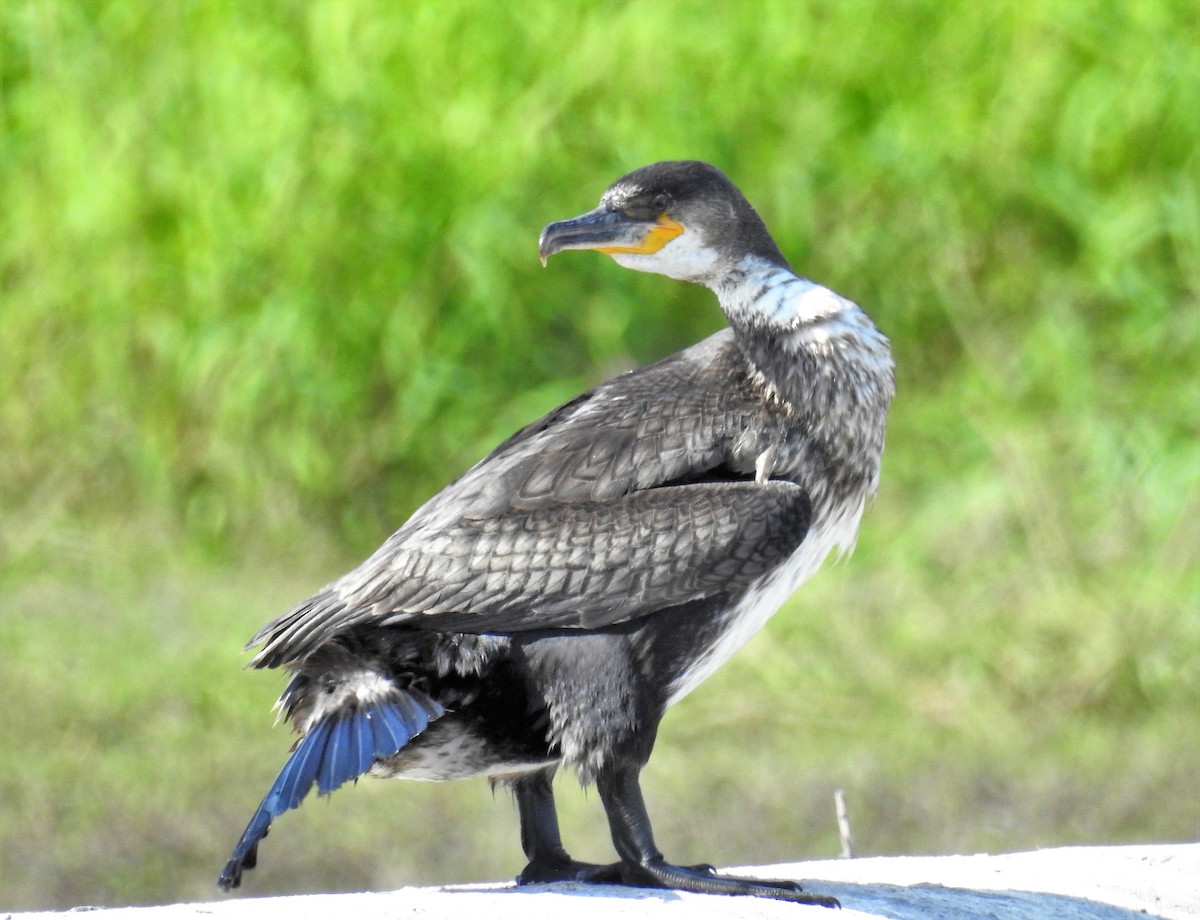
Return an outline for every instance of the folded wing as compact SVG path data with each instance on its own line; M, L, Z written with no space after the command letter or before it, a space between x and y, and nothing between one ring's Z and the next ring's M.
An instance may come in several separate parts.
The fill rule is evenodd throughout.
M595 629L714 595L740 591L784 561L802 541L809 524L809 500L800 487L788 481L754 482L753 451L736 452L738 435L749 428L769 429L743 357L726 331L660 363L609 381L520 431L425 505L367 561L262 629L250 644L263 646L253 663L262 668L299 662L337 633L365 623L457 632L505 633L561 628Z
M787 559L803 539L809 523L809 504L801 488L790 483L718 482L674 486L633 493L610 502L574 503L480 520L465 520L394 553L375 557L265 628L254 641L266 642L254 663L267 666L299 660L336 633L366 622L460 632L505 633L554 628L595 629L710 596L739 592Z

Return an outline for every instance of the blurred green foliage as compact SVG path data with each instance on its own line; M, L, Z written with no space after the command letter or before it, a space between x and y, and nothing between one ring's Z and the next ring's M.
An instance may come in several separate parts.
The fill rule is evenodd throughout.
M586 210L616 175L660 158L713 160L745 190L799 270L863 303L893 339L900 374L883 480L853 560L820 574L744 653L668 717L647 777L661 844L673 858L742 864L836 853L831 789L845 786L860 846L871 853L1200 838L1200 37L1191 0L948 3L941 0L770 2L292 2L7 0L0 8L0 731L0 906L18 908L202 899L289 743L267 714L279 677L240 671L238 649L253 629L367 553L420 502L513 429L606 375L668 353L721 325L710 294L580 254L539 269L534 248L542 224ZM364 784L282 818L247 883L250 894L509 877L519 866L515 814L483 785ZM599 806L563 787L565 834L579 857L608 858Z

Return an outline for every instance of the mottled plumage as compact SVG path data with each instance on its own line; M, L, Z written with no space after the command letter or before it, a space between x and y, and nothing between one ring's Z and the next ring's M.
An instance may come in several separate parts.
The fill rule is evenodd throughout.
M262 629L253 639L258 667L287 667L294 677L279 702L304 737L252 821L221 878L222 887L237 886L272 818L297 804L314 782L322 794L363 773L433 780L482 775L509 781L517 793L527 865L520 882L576 878L828 903L789 882L762 883L669 865L655 848L636 781L664 712L742 645L833 550L851 548L865 503L875 489L893 380L888 342L855 304L791 272L753 208L721 173L705 163L658 163L617 180L592 213L545 228L542 258L566 249L600 249L625 266L704 284L716 293L732 327L676 355L604 383L521 430L424 505L364 563ZM602 868L572 861L559 843L550 779L563 764L598 784L621 862Z

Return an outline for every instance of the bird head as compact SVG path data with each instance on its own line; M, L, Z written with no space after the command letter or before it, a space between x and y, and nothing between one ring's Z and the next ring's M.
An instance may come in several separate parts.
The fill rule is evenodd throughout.
M749 258L788 266L755 209L719 169L699 161L666 161L643 167L618 179L603 194L597 207L583 215L547 225L540 236L539 253L543 265L550 256L566 250L595 250L609 254L623 267L714 286Z

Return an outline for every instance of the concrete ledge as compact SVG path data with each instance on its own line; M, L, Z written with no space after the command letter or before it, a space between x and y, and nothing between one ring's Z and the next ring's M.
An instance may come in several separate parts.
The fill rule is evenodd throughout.
M865 918L985 920L1131 920L1148 917L1200 920L1200 844L1096 848L1066 848L997 856L874 858L795 863L744 870L744 874L800 879L812 890L837 896L845 907L838 915L819 908L758 899L721 897L571 884L517 888L504 884L437 888L404 888L394 892L271 898L231 897L208 903L88 911L89 920L322 920L336 916L364 920L487 918L491 920L608 920L614 918L733 920L816 917L850 920ZM9 920L63 917L61 913L3 914Z

